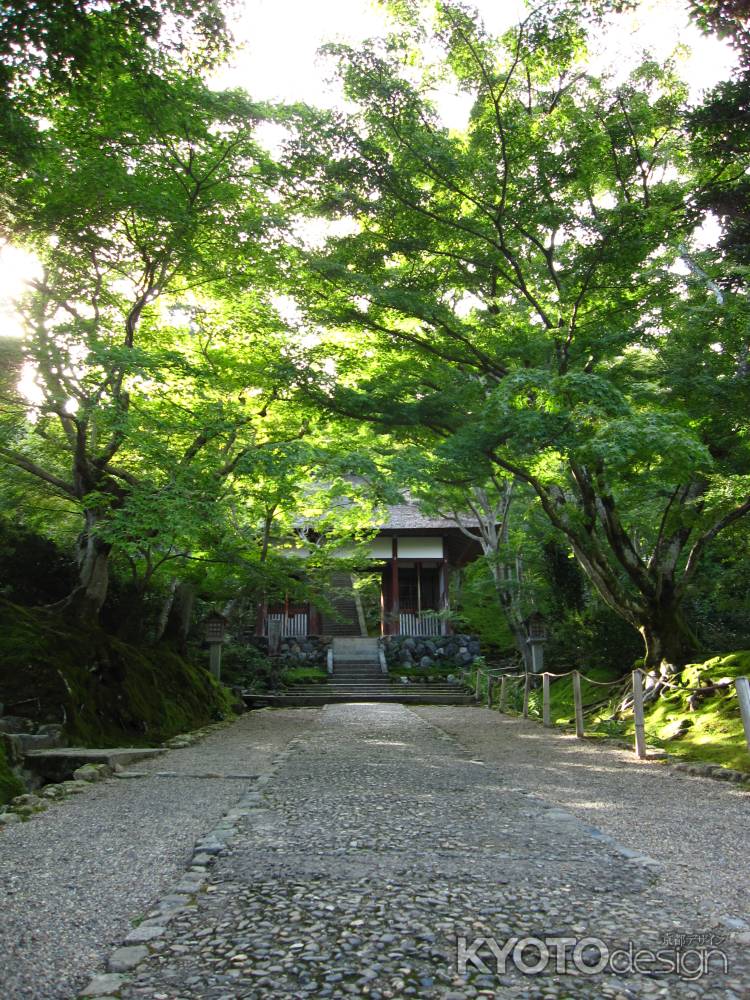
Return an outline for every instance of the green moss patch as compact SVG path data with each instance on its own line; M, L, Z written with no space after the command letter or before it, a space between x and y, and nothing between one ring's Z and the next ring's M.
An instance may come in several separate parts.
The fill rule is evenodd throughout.
M137 647L124 643L96 628L84 631L73 627L57 616L39 609L28 609L0 600L0 698L9 713L27 716L41 722L63 722L70 743L89 746L155 745L177 734L232 715L230 692L215 682L207 670L191 665L167 646Z
M24 793L26 790L23 784L10 768L5 755L4 748L0 744L0 805L7 803L16 796Z

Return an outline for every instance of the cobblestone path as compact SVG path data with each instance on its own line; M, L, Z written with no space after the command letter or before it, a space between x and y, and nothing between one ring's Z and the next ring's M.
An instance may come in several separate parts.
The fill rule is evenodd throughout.
M165 934L149 944L151 952L119 989L122 1000L223 1000L314 997L427 998L629 998L657 997L741 1000L749 996L748 945L715 942L728 953L729 974L717 970L718 954L710 973L692 981L682 975L658 976L642 955L643 974L587 971L607 954L594 942L575 949L550 942L551 962L543 974L525 974L545 957L538 942L521 945L505 964L476 938L492 939L500 951L509 939L595 938L613 949L662 949L673 959L672 936L707 931L695 913L678 911L660 888L660 866L633 851L625 851L571 814L527 792L502 765L476 761L447 735L404 706L377 704L329 705L292 746L256 804L241 820L227 851L217 858L195 904L173 917ZM457 941L465 937L462 962Z
M92 785L85 793L55 804L28 822L17 824L0 832L0 1000L69 1000L101 966L106 955L121 941L155 898L165 893L182 877L197 839L234 803L242 792L272 771L272 758L319 716L318 708L251 712L194 745L133 764L143 777L125 780L114 778Z

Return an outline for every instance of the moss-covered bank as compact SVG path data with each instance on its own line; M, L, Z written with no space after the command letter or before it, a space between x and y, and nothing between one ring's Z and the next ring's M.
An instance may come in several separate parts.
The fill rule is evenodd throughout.
M670 754L689 760L717 763L737 770L750 772L750 758L741 718L736 688L733 683L721 684L741 676L750 677L750 650L713 657L705 662L688 665L680 674L674 689L664 693L653 705L649 706L646 717L646 734L650 742L667 750ZM694 694L695 689L708 689L702 693ZM709 690L716 685L721 685L715 690Z
M70 744L107 747L124 744L153 745L178 734L231 715L231 695L203 669L188 663L168 647L138 647L121 642L96 627L82 632L48 611L25 608L0 599L0 699L7 713L26 716L41 722L63 722Z
M734 680L738 676L750 676L750 650L715 656L701 663L690 664L671 682L673 686L646 708L646 734L648 743L684 760L717 764L750 773L750 755L745 738ZM629 687L629 674L622 678L622 684L607 688L592 685L583 676L582 689L587 735L603 737L615 736L633 739L633 712L620 713L619 707ZM552 683L550 691L551 720L554 725L573 726L574 714L571 679L566 677ZM530 712L533 717L542 718L542 692L538 687L531 692ZM587 672L589 679L601 682L616 680L614 672L599 668ZM520 711L522 688L516 684L509 700L510 709Z

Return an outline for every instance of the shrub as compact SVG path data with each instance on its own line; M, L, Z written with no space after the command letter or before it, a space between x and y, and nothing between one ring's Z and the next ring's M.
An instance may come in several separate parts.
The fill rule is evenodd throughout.
M264 691L277 687L281 679L281 669L277 664L253 645L240 643L227 643L222 649L222 680L228 685L237 686L259 691Z

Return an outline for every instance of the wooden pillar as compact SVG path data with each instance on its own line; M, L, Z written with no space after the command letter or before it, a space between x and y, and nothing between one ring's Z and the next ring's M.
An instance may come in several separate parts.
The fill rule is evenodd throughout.
M392 619L391 634L399 634L400 630L399 615L400 608L399 593L398 562L398 539L394 536L392 540L391 583L391 613Z
M266 621L267 605L265 601L258 602L256 618L256 636L262 636L266 635Z
M747 744L750 750L750 682L747 677L738 677L735 682L735 686L737 693L741 716Z
M209 647L210 653L210 672L217 682L220 682L221 676L221 666L222 642L212 642Z
M440 605L440 610L446 612L449 610L449 575L448 562L447 558L443 558L440 567L439 573ZM441 631L444 635L450 633L450 626L447 619L443 619Z
M388 581L387 576L387 563L383 568L381 572L380 603L380 624L381 636L388 634L386 617L387 613L388 602L386 598L387 585Z
M321 617L318 608L314 605L308 603L308 631L309 635L320 635L321 631Z
M636 755L640 759L647 759L647 753L645 735L645 723L643 699L643 673L640 669L636 669L632 673L635 746Z
M576 735L578 739L583 739L585 734L581 685L581 675L577 670L573 672L572 679L575 716Z

